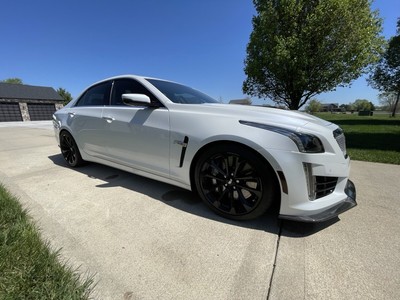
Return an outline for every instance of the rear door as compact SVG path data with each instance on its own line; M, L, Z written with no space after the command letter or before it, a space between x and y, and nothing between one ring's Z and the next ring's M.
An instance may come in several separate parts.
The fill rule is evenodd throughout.
M107 81L94 86L88 89L80 98L77 102L76 105L68 109L68 123L80 150L92 156L104 158L107 157L107 142L104 135L104 130L106 130L107 124L102 117L103 108L109 103L112 81Z

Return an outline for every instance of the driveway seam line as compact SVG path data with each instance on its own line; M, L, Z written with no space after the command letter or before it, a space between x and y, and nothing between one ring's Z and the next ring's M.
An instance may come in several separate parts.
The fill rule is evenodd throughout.
M274 276L277 263L277 259L279 248L281 236L283 224L283 221L280 220L279 223L279 230L278 237L275 250L275 254L273 266L270 280L268 290L267 296L266 300L269 300L270 298L271 291L272 287L272 284Z

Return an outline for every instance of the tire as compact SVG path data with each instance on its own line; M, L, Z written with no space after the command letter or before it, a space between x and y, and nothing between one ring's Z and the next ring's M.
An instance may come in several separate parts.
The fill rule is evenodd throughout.
M275 176L270 165L251 150L243 146L236 144L223 144L207 149L200 155L195 168L195 183L197 191L203 202L215 212L223 217L236 220L247 220L256 218L264 214L274 200L275 194Z
M60 135L60 146L62 155L65 160L70 167L78 167L84 164L84 160L82 158L79 150L77 145L75 141L70 133L66 131L62 131Z

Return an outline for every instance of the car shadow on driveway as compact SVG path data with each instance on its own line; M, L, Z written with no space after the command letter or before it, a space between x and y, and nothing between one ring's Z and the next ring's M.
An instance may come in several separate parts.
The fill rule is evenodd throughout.
M58 154L47 157L57 166L70 169L84 174L89 178L103 181L104 183L96 185L97 188L121 187L147 196L172 207L194 215L214 221L236 226L252 229L265 231L270 233L294 238L310 236L339 221L339 217L322 223L304 223L285 220L280 220L278 217L279 209L278 205L274 205L262 216L256 219L247 221L235 221L224 218L217 215L205 206L200 198L194 193L190 191L171 185L100 164L94 163L89 163L78 168L72 169L66 164L61 154Z

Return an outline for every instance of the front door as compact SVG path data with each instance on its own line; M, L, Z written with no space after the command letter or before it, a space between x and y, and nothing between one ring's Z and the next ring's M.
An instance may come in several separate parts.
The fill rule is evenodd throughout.
M162 106L157 108L145 106L140 106L134 107L123 104L121 95L129 93L148 95L152 101L157 101L151 93L140 83L132 79L121 79L114 81L110 106L105 106L103 110L102 119L106 122L105 137L107 141L108 155L110 160L123 165L162 176L169 176L169 113L168 109Z

